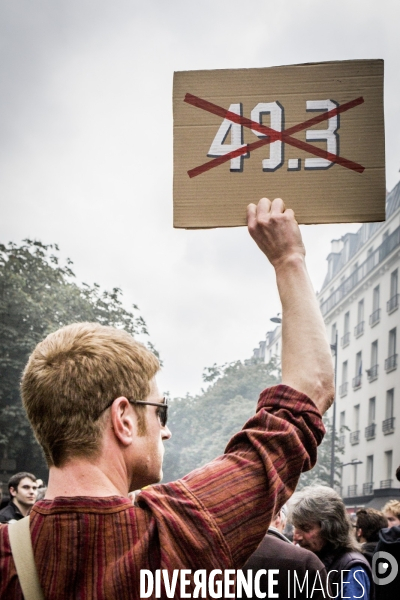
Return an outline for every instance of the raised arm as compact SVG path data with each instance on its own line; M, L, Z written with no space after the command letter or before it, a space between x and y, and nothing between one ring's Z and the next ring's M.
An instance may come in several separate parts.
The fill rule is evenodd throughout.
M305 250L298 225L292 209L286 209L282 199L269 200L263 197L257 205L252 204L248 205L248 228L251 235L275 269L278 289L282 305L282 382L309 396L314 402L322 414L327 410L333 401L334 393L333 368L331 354L324 324L314 291L306 269L305 260Z

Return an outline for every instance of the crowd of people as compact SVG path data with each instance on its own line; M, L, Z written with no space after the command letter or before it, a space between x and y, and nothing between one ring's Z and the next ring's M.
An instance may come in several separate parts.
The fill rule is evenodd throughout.
M265 198L248 208L248 230L274 268L282 306L282 383L262 391L254 415L230 441L223 455L173 483L161 484L164 443L172 436L167 424L168 405L158 389L155 377L160 365L155 355L122 330L91 323L74 323L51 334L34 349L22 376L21 393L25 410L49 465L49 479L46 488L32 473L18 473L9 480L10 501L0 512L0 599L30 600L33 580L38 599L129 600L147 597L236 597L230 586L230 574L235 573L246 597L345 598L374 600L398 597L398 577L381 586L373 570L382 557L392 556L394 574L400 538L399 502L389 502L381 512L370 509L359 510L353 523L339 494L325 486L311 486L296 492L300 474L314 466L324 431L322 417L334 399L333 367L325 327L305 265L305 250L294 214L279 198L271 202ZM228 583L228 589L217 594L213 587L216 576ZM16 532L21 535L25 526L25 547L15 546ZM155 588L142 590L143 572ZM170 591L180 572L180 588ZM22 566L29 561L32 580ZM284 528L289 520L293 532Z

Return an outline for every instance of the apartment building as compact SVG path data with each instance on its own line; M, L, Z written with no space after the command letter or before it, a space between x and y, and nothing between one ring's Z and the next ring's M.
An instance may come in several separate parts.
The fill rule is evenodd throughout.
M400 369L398 357L400 335L400 181L386 198L386 221L381 223L366 223L355 233L347 233L341 239L332 241L331 253L327 257L328 271L318 298L332 347L337 343L336 404L336 429L344 453L339 456L342 465L340 492L350 511L361 506L381 507L390 498L400 498L400 486L395 477L395 470L400 464ZM273 356L281 356L281 325L267 333L266 337L253 352L253 356L269 361Z
M341 494L349 507L368 506L381 507L387 499L400 496L400 486L395 477L395 471L400 462L400 370L398 356L400 329L400 182L386 197L386 222L363 224L356 233L347 233L341 239L332 241L331 253L327 256L328 272L318 298L332 346L337 342L336 405L336 428L344 453L341 457L342 469Z

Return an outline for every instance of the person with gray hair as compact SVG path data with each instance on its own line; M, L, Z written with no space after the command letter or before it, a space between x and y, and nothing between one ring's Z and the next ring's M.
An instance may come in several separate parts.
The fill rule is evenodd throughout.
M368 562L360 551L360 546L354 537L352 524L343 501L337 492L326 486L317 485L306 487L295 493L289 505L289 518L294 527L294 542L302 547L315 553L326 567L332 591L337 599L356 599L371 600L373 596L373 586L372 573Z

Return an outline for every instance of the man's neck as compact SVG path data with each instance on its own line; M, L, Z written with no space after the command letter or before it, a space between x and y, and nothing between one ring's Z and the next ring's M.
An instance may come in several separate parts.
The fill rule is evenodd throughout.
M68 497L81 496L99 497L120 496L127 497L129 486L126 475L121 464L119 470L116 464L112 473L101 464L101 462L77 458L69 461L64 465L60 467L51 466L49 472L49 480L45 498L50 500L60 496Z
M27 505L23 504L20 502L14 497L12 500L12 501L24 517L28 515L32 507L31 505Z

